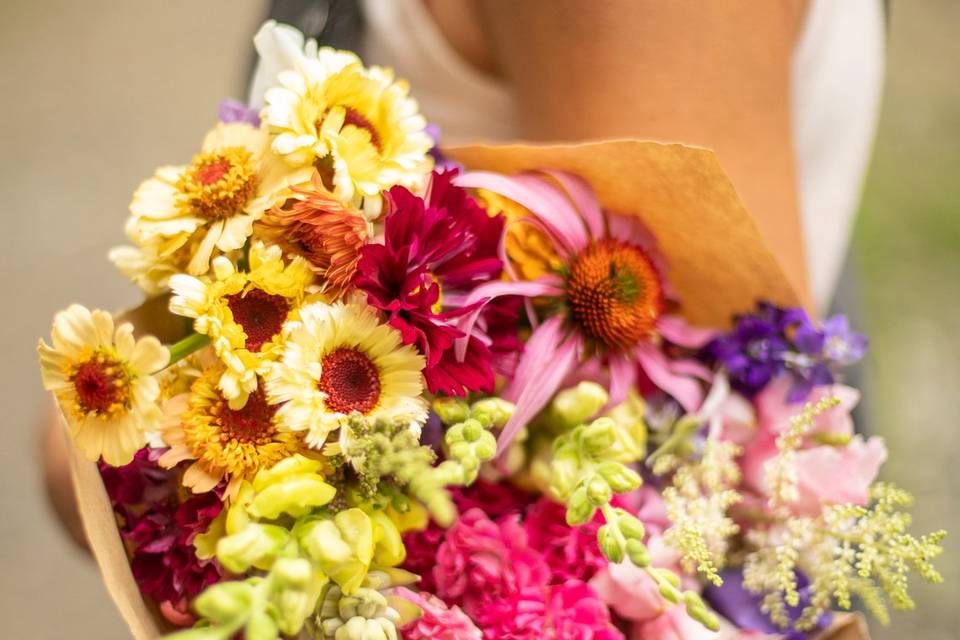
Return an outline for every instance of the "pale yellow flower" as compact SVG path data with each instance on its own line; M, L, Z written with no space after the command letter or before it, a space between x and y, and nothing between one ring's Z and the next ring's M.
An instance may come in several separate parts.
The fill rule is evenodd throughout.
M262 389L251 394L241 409L231 409L227 400L217 386L222 374L222 365L215 365L205 371L193 384L189 392L174 397L164 405L165 414L161 437L169 449L160 459L160 465L170 468L186 460L194 461L183 474L183 484L197 493L209 491L222 481L227 481L227 497L234 497L243 481L252 479L256 473L306 449L301 435L279 431L275 415L277 407L267 404Z
M425 131L426 123L415 100L410 97L407 82L395 80L391 70L374 66L366 69L353 54L320 47L315 56L301 56L292 68L278 73L277 84L265 92L264 124L272 135L272 150L292 164L314 166L330 180L335 195L343 201L361 205L374 216L379 212L381 192L397 184L413 188L421 184L433 166L428 152L433 143Z
M343 424L353 411L372 419L403 420L420 425L426 418L426 406L422 396L424 359L411 345L403 345L398 330L381 323L373 308L358 302L332 304L315 303L302 307L298 321L291 324L281 359L271 365L267 383L268 400L272 403L282 403L277 413L282 425L291 431L305 431L307 444L321 449L330 433Z
M219 386L234 408L242 407L248 394L257 389L257 375L265 372L265 365L279 355L284 324L294 318L305 296L307 287L313 279L313 273L306 261L296 256L286 265L280 247L264 245L258 242L251 247L249 254L249 272L238 271L231 261L221 255L213 260L213 277L195 277L179 273L169 280L174 293L169 308L173 313L195 319L194 330L209 337L215 352L226 365Z
M310 172L305 169L298 174L269 152L269 138L264 131L245 123L220 123L206 137L200 151L188 166L160 166L154 177L141 184L134 194L126 229L127 235L141 250L139 257L123 251L112 256L125 271L140 273L149 270L135 260L162 263L154 269L165 269L164 264L197 276L206 273L215 250L224 253L241 249L251 233L254 221L261 217L264 211L286 196L287 184L309 178ZM147 282L161 279L154 277Z
M95 461L101 457L110 465L119 466L129 463L138 449L146 443L147 433L158 428L161 415L157 400L161 389L154 375L169 363L169 352L157 339L151 336L135 340L132 325L126 322L115 329L112 315L102 310L91 311L79 305L74 305L56 315L51 332L52 347L41 340L38 346L44 387L55 394L65 417L75 444L87 459Z

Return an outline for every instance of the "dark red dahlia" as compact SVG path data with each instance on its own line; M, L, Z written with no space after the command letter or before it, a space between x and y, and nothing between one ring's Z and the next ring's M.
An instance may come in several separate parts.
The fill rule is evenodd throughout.
M499 278L503 267L498 250L504 227L503 216L492 216L463 189L451 184L457 170L433 173L427 196L422 199L403 187L394 187L388 193L383 244L368 244L362 248L355 285L367 294L368 302L388 315L390 324L399 330L405 344L415 344L427 360L424 375L431 392L462 396L469 391L492 392L494 387L493 356L515 348L516 314L510 322L503 314L517 313L519 307L499 306L484 314L469 338L463 362L457 360L453 349L455 340L466 337L454 322L473 309L462 304L469 292L480 284Z
M223 571L215 559L203 560L197 558L193 542L197 535L206 531L224 507L216 491L184 497L179 489L179 471L163 469L156 463L163 450L144 448L138 452L130 464L117 468L101 464L100 470L109 497L120 520L121 535L132 546L131 569L141 592L155 601L166 618L177 626L190 626L195 620L189 609L189 602L208 586L221 580Z

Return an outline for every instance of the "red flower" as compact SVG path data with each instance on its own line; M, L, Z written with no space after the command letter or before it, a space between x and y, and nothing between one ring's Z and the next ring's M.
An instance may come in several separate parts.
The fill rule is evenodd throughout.
M424 373L430 392L462 396L468 391L492 392L494 387L493 355L515 347L515 314L511 323L503 315L511 313L511 306L503 306L484 313L475 330L471 330L463 358L456 358L453 347L457 339L467 337L453 322L479 305L464 306L463 301L476 286L499 278L503 265L497 253L504 225L502 216L491 217L465 190L451 185L456 170L433 174L426 200L401 187L394 187L388 193L383 244L368 244L362 248L355 285L366 293L370 304L388 314L390 324L400 331L405 344L415 344L428 361ZM486 331L488 318L494 330L492 334Z
M120 526L121 534L132 546L131 569L141 592L155 601L163 614L171 623L180 626L191 626L195 620L189 609L189 602L208 586L221 580L223 573L217 561L198 559L192 542L198 534L205 532L224 507L216 492L194 495L182 501L179 486L179 473L176 469L166 470L158 466L157 461L163 450L144 448L138 452L130 464L117 468L101 464L101 475L115 511L121 518Z
M570 579L589 580L598 570L607 565L607 560L602 554L597 543L597 531L604 522L603 517L598 512L592 521L582 526L572 527L565 522L566 507L546 498L541 498L527 509L523 525L528 534L530 546L540 551L553 573L552 582L556 584L565 582Z

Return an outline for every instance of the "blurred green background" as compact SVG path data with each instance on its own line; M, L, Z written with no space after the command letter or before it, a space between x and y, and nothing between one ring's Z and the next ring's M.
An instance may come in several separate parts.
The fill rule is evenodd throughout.
M250 37L265 12L265 2L220 0L109 0L12 2L0 2L0 53L4 99L0 104L0 197L3 204L2 299L0 390L6 420L0 445L0 617L3 638L120 640L129 637L108 599L93 563L64 537L47 508L38 472L37 435L46 399L40 387L34 346L55 311L73 300L111 310L129 305L137 295L104 258L109 247L123 242L122 225L132 189L160 163L189 158L214 116L219 98L242 93L250 58ZM917 531L950 528L946 555L938 562L948 582L940 587L914 586L919 611L895 615L890 628L874 630L876 640L960 638L960 474L956 460L960 445L960 139L960 3L956 0L893 0L888 47L888 76L876 149L850 258L854 292L848 298L874 345L866 368L867 430L885 435L892 455L882 474L915 493Z
M851 262L856 281L861 324L873 343L867 363L865 397L869 405L867 430L884 435L891 455L881 476L911 490L916 498L915 527L920 532L947 527L946 552L939 563L947 584L936 586L917 583L914 589L919 610L895 615L889 628L873 628L876 640L960 638L960 462L960 196L960 6L955 0L892 1L886 86L875 150L854 235Z

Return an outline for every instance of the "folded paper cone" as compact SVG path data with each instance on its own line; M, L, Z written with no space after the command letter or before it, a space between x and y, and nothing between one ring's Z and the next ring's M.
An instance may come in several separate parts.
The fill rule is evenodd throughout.
M715 327L728 327L734 315L751 310L759 299L783 306L804 306L811 310L803 255L788 244L793 233L761 234L712 150L684 145L632 140L616 140L578 144L546 145L464 146L444 149L444 153L470 170L483 170L510 174L541 168L564 170L582 177L594 188L603 207L619 213L637 215L653 234L668 264L667 279L679 295L683 315L693 324ZM783 220L779 224L799 228L796 220ZM766 219L764 227L773 228L779 221ZM775 247L770 240L785 245Z

